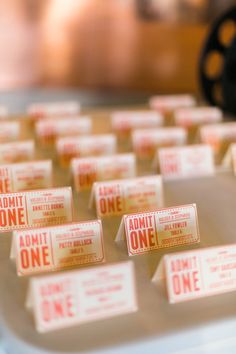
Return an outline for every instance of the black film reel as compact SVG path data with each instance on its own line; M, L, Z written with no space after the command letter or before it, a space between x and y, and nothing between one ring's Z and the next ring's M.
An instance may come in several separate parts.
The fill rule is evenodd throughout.
M200 83L204 97L211 105L218 106L224 110L233 114L236 115L236 7L233 7L213 23L209 34L201 54L199 67L200 75Z

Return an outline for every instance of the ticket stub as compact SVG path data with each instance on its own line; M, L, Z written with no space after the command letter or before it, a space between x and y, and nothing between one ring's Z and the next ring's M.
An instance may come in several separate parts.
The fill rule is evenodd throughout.
M30 281L30 285L27 299L26 306L33 309L36 325L37 332L46 332L57 329L116 316L137 311L137 307L136 290L134 274L134 264L130 261L113 264L103 265L82 270L70 271L33 278Z
M73 221L73 204L71 187L62 187L64 188L46 189L38 190L5 194L0 194L0 232L7 232L18 229L34 228L54 225L66 223Z
M35 145L33 140L26 140L24 141L20 141L9 143L0 144L0 164L9 163L21 162L25 161L29 161L33 159L35 155Z
M128 154L119 154L108 156L95 157L85 158L81 158L73 159L71 165L74 180L74 184L77 191L89 189L91 188L94 182L107 180L129 178L136 176L136 158L134 154L130 153Z
M138 177L129 179L101 182L94 182L90 200L90 208L94 199L95 201L97 216L100 217L112 216L141 211L150 211L163 206L163 189L161 176L146 176L142 177Z
M99 156L104 155L111 155L115 153L117 148L117 140L114 134L102 134L100 135L77 136L75 137L62 137L57 139L56 144L56 148L59 159L62 166L68 166L72 158L77 157Z
M78 135L87 134L91 133L92 124L91 117L86 116L75 118L76 117L69 118L71 117L57 119L57 120L49 118L41 120L37 122L35 127L37 136L40 142L45 144L49 143L53 143L57 137L64 136Z
M215 295L236 290L236 245L234 244L217 247L212 247L175 253L164 256L153 278L154 282L161 278L166 277L168 296L170 303L176 303L208 296Z
M182 147L164 148L159 149L158 153L159 159L159 163L161 174L165 180L191 178L207 176L213 176L215 171L214 166L214 162L213 151L210 145L191 145Z
M28 107L27 112L31 119L36 121L39 119L53 117L57 118L60 116L70 116L77 115L80 111L80 105L78 102L74 101L65 101L63 102L47 102L33 103Z
M217 123L221 122L223 118L223 114L221 110L219 108L215 107L195 107L191 108L182 108L175 110L174 114L175 122L176 125L181 126L187 128L198 125L202 124L206 124Z
M102 225L100 220L89 221L51 227L14 231L11 252L11 257L16 259L17 274L20 276L30 275L42 272L62 270L71 267L81 265L98 263L105 261L104 251Z
M236 122L228 122L224 123L214 124L209 125L205 125L200 127L200 138L203 143L211 145L213 149L216 154L220 152L221 149L223 144L226 143L236 142Z
M2 105L0 105L0 120L2 119L6 119L8 115L8 110L6 106Z
M129 256L137 255L159 249L197 243L200 243L200 237L198 223L197 209L195 204L191 204L189 205L185 205L161 209L151 212L140 213L124 215L118 232L116 237L116 241L120 241L126 239L128 252Z
M164 113L170 111L172 111L178 108L183 107L191 107L196 105L196 101L194 97L192 95L186 94L179 94L177 95L159 95L151 97L149 101L149 104L151 108L152 109L160 111Z
M20 122L18 121L0 121L0 143L4 143L16 140L20 138L21 131Z
M21 163L12 164L4 165L0 165L0 193L8 193L21 191L26 190L38 189L45 188L52 188L52 160L45 160L43 161L36 161Z
M158 127L163 125L163 117L160 112L152 111L117 111L113 112L111 117L112 129L116 132L121 134L125 134L130 133L131 130L141 128L151 128Z
M132 142L133 150L139 158L153 158L157 148L163 146L174 146L183 145L187 143L187 132L184 128L178 127L164 127L166 128L146 129L142 129L134 130L132 134Z

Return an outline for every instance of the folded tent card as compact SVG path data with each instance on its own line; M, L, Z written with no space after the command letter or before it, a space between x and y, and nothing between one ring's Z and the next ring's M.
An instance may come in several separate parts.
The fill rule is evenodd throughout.
M227 149L230 143L236 141L236 122L223 122L225 123L212 124L204 125L200 127L199 132L200 139L202 143L211 145L213 149L215 155L219 155L223 152L221 151Z
M53 183L52 176L52 160L44 160L42 161L36 161L15 163L15 164L0 165L0 193L5 193L16 192L24 190L29 190L45 188L51 188Z
M20 138L21 134L21 125L20 121L0 121L0 143L5 143L17 140Z
M27 113L29 116L33 121L37 121L39 119L47 118L51 117L55 117L56 119L61 116L70 116L77 115L80 111L80 105L78 102L74 101L65 101L61 102L43 102L33 103L27 107Z
M113 112L111 116L111 120L112 130L120 135L126 135L130 133L133 129L148 128L155 128L163 125L164 118L161 113L153 111L143 111L117 111Z
M160 95L152 96L149 101L150 108L159 111L163 113L167 113L172 111L178 108L187 107L192 107L196 105L196 101L194 97L192 95L186 94L179 94L175 95Z
M44 276L32 278L30 280L26 303L27 308L32 308L36 325L37 332L45 332L93 321L131 313L137 311L136 287L135 283L134 266L131 261L106 265L102 265L82 270L70 271Z
M163 188L161 176L155 175L157 176L146 176L120 180L116 180L101 182L94 182L90 198L89 207L91 208L95 203L96 209L97 217L104 217L120 215L127 213L142 211L152 210L163 206Z
M132 132L132 142L133 150L139 159L149 159L153 158L158 147L167 146L174 146L183 145L187 143L187 132L184 128L180 127L162 127L164 128L146 129L137 129Z
M19 141L8 143L1 143L0 146L0 163L3 164L21 162L28 161L32 160L35 156L35 144L33 140L25 140L23 141Z
M136 156L132 153L127 153L125 154L118 154L107 156L92 157L82 158L78 158L72 159L71 166L74 182L75 188L77 191L86 190L92 188L93 183L97 181L102 181L107 180L129 178L136 176Z
M57 271L76 266L81 265L101 263L105 260L102 225L100 220L93 220L91 221L79 222L57 226L14 231L12 240L11 253L10 257L16 260L17 275L22 276L51 271Z
M41 227L61 224L73 221L73 203L71 187L60 187L62 188L45 189L5 194L0 194L0 233L21 229Z
M207 107L200 107L180 108L175 110L174 112L174 116L175 124L182 127L186 128L190 128L197 125L206 124L217 123L221 122L223 118L223 114L221 110L219 108L215 107L209 107L205 106Z
M111 155L116 153L117 147L117 140L114 134L100 134L102 135L97 135L62 137L57 139L56 144L56 148L60 163L64 167L68 166L72 158L79 157L97 156L106 155Z
M56 138L61 136L82 135L90 134L92 127L92 119L88 116L78 116L74 117L68 117L56 119L48 118L36 122L35 129L38 139L41 143L45 144L49 144L54 143Z
M173 180L189 178L194 178L208 176L213 176L215 172L214 159L213 151L211 146L205 144L199 145L192 145L180 147L161 148L157 151L154 160L153 166L157 171L158 164L160 169L161 174L164 180Z
M165 248L198 243L200 242L200 236L198 222L197 209L195 204L185 205L160 209L151 212L139 213L124 215L121 222L115 241L117 242L126 240L128 252L128 256L140 255L152 251Z
M174 303L197 299L203 297L220 294L236 290L236 244L221 246L211 247L181 252L165 255L160 262L152 279L153 282L157 283L158 281L165 280L167 288L168 298L170 303Z

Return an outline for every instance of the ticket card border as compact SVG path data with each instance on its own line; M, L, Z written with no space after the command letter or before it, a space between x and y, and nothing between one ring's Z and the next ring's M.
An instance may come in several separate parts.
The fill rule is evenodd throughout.
M203 251L203 253L207 253L208 251L221 249L224 250L225 248L229 248L230 250L231 246L232 246L236 247L236 243L231 243L229 244L205 247L177 252L172 253L164 255L159 264L157 268L158 269L161 262L163 261L164 279L167 281L165 281L168 299L168 300L170 304L174 304L183 303L188 301L199 300L208 297L225 294L226 293L230 293L236 291L236 285L234 289L229 289L231 290L226 289L219 291L214 291L210 293L202 294L203 295L185 297L184 299L177 300L172 298L169 294L170 282L166 273L167 272L166 265L167 262L169 257L175 256L179 254L187 254L196 253L201 254ZM153 277L154 282L156 282L155 277L155 273ZM204 269L201 269L201 272L204 272Z
M24 199L26 200L26 194L32 194L40 192L43 193L49 193L55 190L59 190L68 189L69 192L70 190L71 201L70 199L71 213L71 218L73 221L75 213L74 209L73 196L72 187L70 186L66 186L64 187L57 187L53 188L37 189L33 190L16 192L1 194L0 196L7 197L5 196L13 195L13 194L17 196L23 194ZM33 228L32 226L27 227L28 223L27 225L24 225L20 226L20 225L13 227L14 228L8 226L4 228L5 229L0 228L0 233L6 233L11 232L17 230L21 230ZM27 220L28 218L28 209L26 204Z
M131 256L136 256L145 254L150 252L162 250L168 248L172 249L173 248L180 247L186 245L191 245L198 244L200 241L200 232L199 225L197 208L196 203L192 203L190 204L186 204L168 207L157 209L153 211L145 212L140 212L136 213L126 214L123 216L124 224L124 228L125 240L127 245L128 255ZM180 243L177 245L166 245L162 247L158 247L154 249L141 252L137 253L132 253L130 250L129 246L129 242L127 238L127 226L125 220L130 216L135 215L154 214L159 212L162 211L173 209L179 209L184 207L191 207L194 209L195 215L195 223L196 227L197 237L196 241L190 242L192 243L184 242ZM156 236L158 241L158 235L157 230L156 231L157 235ZM155 228L156 229L156 225Z
M60 229L61 227L74 226L81 224L89 224L93 223L95 224L99 224L100 230L100 244L102 252L102 258L93 262L88 262L80 264L70 265L72 266L59 267L51 266L45 270L32 271L24 273L21 272L17 269L19 269L18 265L20 264L19 259L19 255L17 251L17 247L15 241L14 243L14 238L17 237L17 233L21 231L15 230L13 231L12 242L12 247L14 247L14 256L16 267L17 275L20 276L30 276L40 274L44 275L43 274L47 273L67 270L74 269L77 267L97 265L101 263L104 263L106 259L105 255L104 238L102 223L103 222L99 219L93 219L95 220L82 221L69 223L58 225L46 227L38 228L30 228L26 230L21 230L24 231L34 231L38 230L39 231L55 229Z
M133 290L132 295L133 301L132 306L126 307L125 311L117 310L113 312L107 316L104 315L100 317L89 318L89 320L75 321L68 323L58 325L51 328L47 328L39 326L38 319L39 313L39 309L36 302L33 300L39 296L35 296L36 289L35 282L37 282L37 279L43 278L47 280L53 277L60 277L63 273L48 274L44 274L38 277L38 276L31 277L28 287L26 297L25 306L27 309L31 309L33 313L34 321L37 332L42 333L48 333L67 328L73 327L105 320L113 319L115 317L126 315L131 315L137 312L139 307L138 301L137 290L137 285L135 271L135 265L133 261L129 260L125 260L106 264L98 265L94 267L89 267L82 269L78 269L68 270L64 272L65 276L72 276L73 273L88 272L97 272L98 268L105 271L105 268L112 268L125 265L127 267L129 264L130 269L132 285Z

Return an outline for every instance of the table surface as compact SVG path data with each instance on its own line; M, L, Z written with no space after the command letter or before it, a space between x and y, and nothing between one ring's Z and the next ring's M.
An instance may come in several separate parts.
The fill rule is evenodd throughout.
M82 105L82 107L100 107L104 106L108 107L128 105L133 105L146 104L150 95L140 92L133 93L122 91L114 91L110 90L102 91L89 91L73 89L37 88L39 89L31 89L0 92L0 105L5 105L8 107L10 114L15 114L24 113L27 107L30 103L69 100L78 100Z
M164 183L165 206L171 206L190 203L197 203L201 240L200 245L180 247L137 256L131 258L135 265L139 309L137 313L119 316L114 318L76 326L44 334L36 333L32 314L24 306L29 279L17 277L15 265L9 258L11 239L11 234L0 234L0 310L1 330L8 348L8 353L15 354L86 353L105 353L109 354L154 352L162 354L169 353L236 353L236 341L235 329L236 323L236 297L234 292L177 304L169 305L164 283L152 284L151 278L163 254L189 249L233 243L236 241L236 218L235 214L236 206L236 180L231 171L219 173L214 177L210 177ZM124 241L116 244L114 241L121 217L103 219L106 258L108 263L129 259ZM89 193L74 194L77 220L95 219L95 212L87 209ZM56 166L55 170L57 186L71 184L70 175ZM102 130L109 130L106 114L100 112L94 124ZM50 150L42 152L43 157L50 157ZM151 172L142 168L138 173Z

